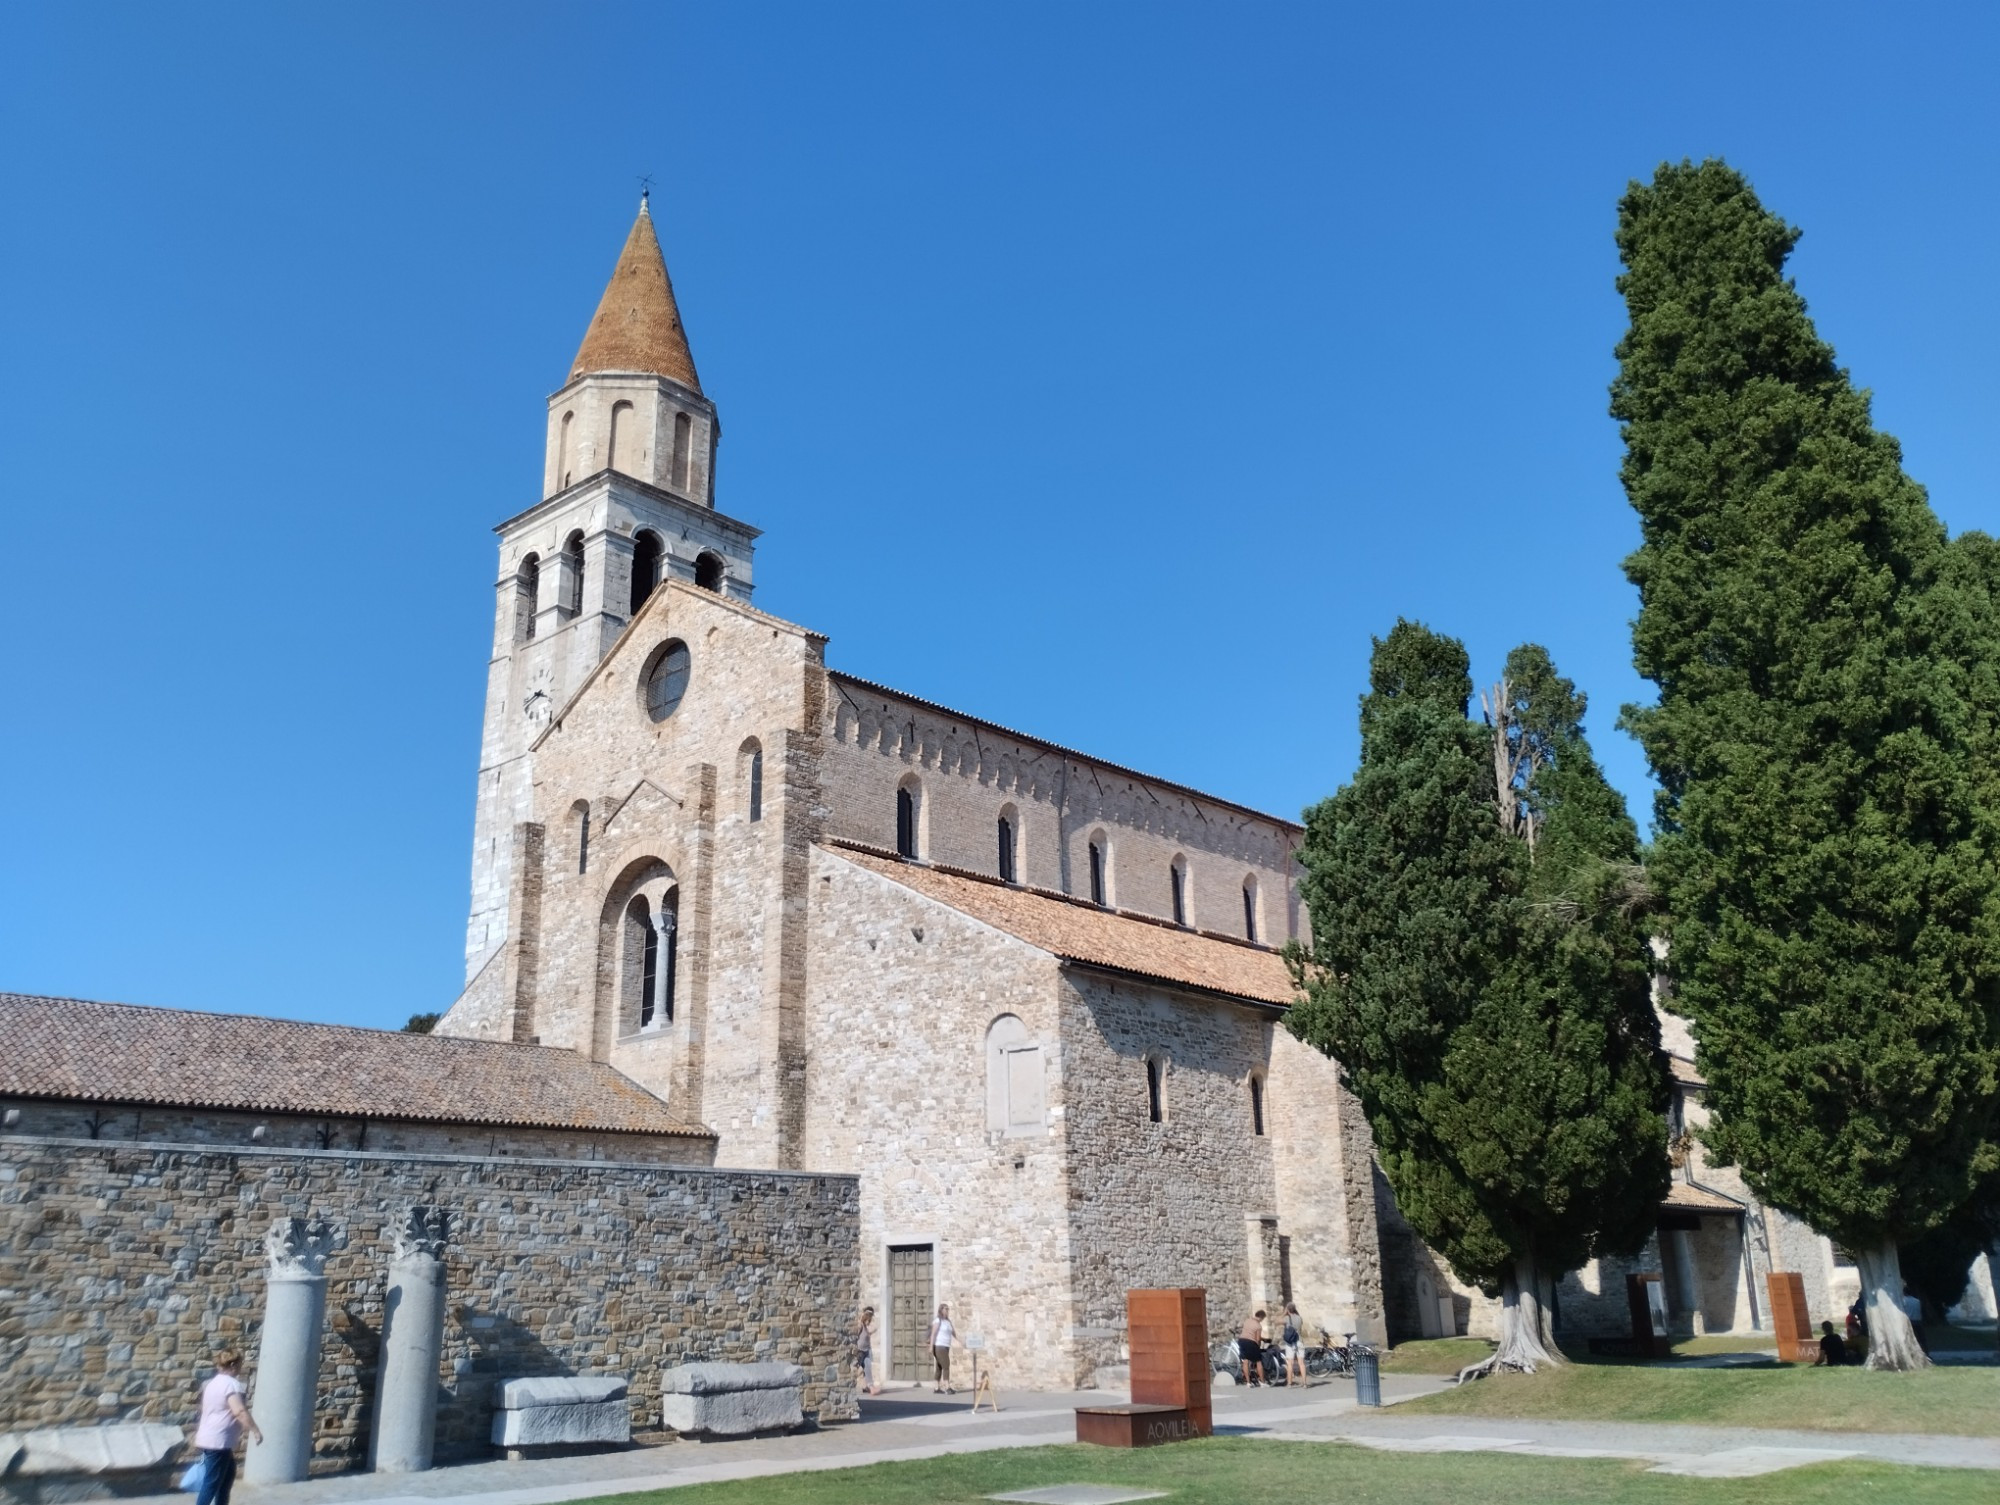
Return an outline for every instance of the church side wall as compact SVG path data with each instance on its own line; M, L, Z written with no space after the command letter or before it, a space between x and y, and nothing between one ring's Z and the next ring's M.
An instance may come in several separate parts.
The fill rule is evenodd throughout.
M808 969L805 1138L811 1168L853 1173L860 1178L860 1301L877 1308L878 1377L888 1377L900 1323L888 1287L889 1247L932 1246L932 1303L950 1303L959 1335L979 1334L987 1345L981 1359L1006 1387L1069 1388L1080 1378L1070 1339L1069 1234L1063 1161L1069 1097L1056 1005L1057 964L1046 954L819 848L812 857ZM1033 1133L994 1132L989 1107L988 1031L998 1017L1011 1014L1021 1021L1024 1039L1038 1043L1045 1113Z
M1269 1071L1273 1040L1271 1019L1246 1007L1170 994L1162 989L1071 970L1062 979L1062 1031L1066 1073L1079 1087L1066 1106L1070 1188L1065 1205L1070 1231L1080 1371L1123 1359L1126 1291L1133 1288L1205 1287L1212 1343L1230 1339L1256 1301L1281 1305L1287 1293L1284 1242L1278 1244L1279 1269L1270 1270L1263 1224L1275 1218L1278 1241L1294 1239L1280 1215L1270 1137L1254 1135L1248 1084L1251 1073ZM1150 1122L1146 1062L1150 1054L1166 1061L1164 1122ZM1289 1256L1295 1270L1303 1257L1294 1240Z
M1234 938L1244 935L1243 880L1254 873L1259 890L1260 940L1275 943L1299 934L1303 921L1294 886L1296 831L1276 822L1031 743L900 697L891 697L829 674L825 770L830 835L890 849L896 845L897 787L910 774L923 783L921 856L986 875L998 876L997 822L1006 806L1017 812L1018 880L1024 884L1084 897L1090 893L1088 844L1100 830L1108 843L1108 902L1112 907L1172 919L1170 868L1177 854L1187 858L1189 924Z
M615 1374L630 1376L635 1426L659 1426L662 1368L687 1359L797 1361L807 1369L805 1405L827 1419L856 1414L844 1336L855 1308L856 1186L852 1178L595 1163L130 1145L14 1136L0 1139L0 1288L8 1291L9 1362L0 1368L0 1430L146 1419L191 1428L210 1349L221 1343L242 1349L255 1406L255 1360L265 1289L264 1236L278 1215L325 1216L346 1239L328 1262L327 1320L317 1386L314 1473L363 1465L376 1383L385 1281L395 1228L410 1204L437 1204L452 1212L437 1438L440 1461L488 1457L493 1382L516 1375Z
M236 1148L364 1150L381 1153L454 1154L499 1157L553 1158L700 1166L713 1164L714 1141L706 1136L594 1132L554 1128L436 1123L420 1121L226 1111L44 1100L8 1101L7 1106L20 1109L21 1121L8 1134L95 1139L104 1142L195 1144ZM262 1142L252 1142L253 1131L265 1130Z

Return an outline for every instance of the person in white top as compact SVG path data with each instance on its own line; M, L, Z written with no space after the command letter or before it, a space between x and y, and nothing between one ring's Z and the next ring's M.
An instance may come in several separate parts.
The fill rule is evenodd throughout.
M244 1399L246 1388L239 1377L240 1357L234 1350L222 1349L213 1354L217 1373L203 1385L200 1395L199 1419L193 1445L203 1453L203 1475L196 1505L229 1505L236 1469L235 1448L246 1430L260 1445L264 1439Z
M951 1348L955 1338L955 1330L949 1315L949 1306L941 1303L931 1329L930 1340L936 1368L936 1382L933 1389L937 1393L955 1393L955 1388L951 1383L950 1368Z

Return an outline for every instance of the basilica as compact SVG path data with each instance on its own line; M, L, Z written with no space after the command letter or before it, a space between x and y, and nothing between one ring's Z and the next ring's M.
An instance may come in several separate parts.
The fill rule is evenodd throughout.
M564 1048L608 1065L714 1135L716 1164L858 1177L862 1299L882 1313L893 1375L927 1374L928 1315L943 1301L1012 1384L1070 1387L1119 1357L1126 1289L1205 1285L1219 1324L1292 1297L1311 1321L1341 1333L1382 1319L1381 1242L1368 1133L1329 1063L1281 1026L1293 989L1279 949L1303 924L1295 877L1298 825L841 672L823 635L758 605L754 527L720 509L715 482L720 415L701 384L649 211L643 203L566 381L549 400L542 500L502 524L474 841L466 987L438 1032Z

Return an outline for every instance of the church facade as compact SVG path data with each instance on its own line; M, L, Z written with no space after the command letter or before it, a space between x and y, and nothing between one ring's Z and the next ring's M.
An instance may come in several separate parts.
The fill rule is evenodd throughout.
M943 1302L1007 1384L1069 1387L1119 1358L1127 1287L1206 1285L1218 1337L1254 1305L1296 1299L1309 1322L1340 1333L1382 1319L1381 1239L1368 1131L1329 1063L1282 1028L1292 988L1278 949L1304 924L1295 879L1296 825L842 673L828 663L827 638L753 605L756 530L718 510L714 482L719 416L701 388L649 212L643 205L566 383L549 401L543 500L503 524L477 804L466 987L438 1032L567 1048L622 1072L715 1136L717 1165L856 1175L860 1187L862 1300L875 1307L891 1375L928 1378L928 1317Z

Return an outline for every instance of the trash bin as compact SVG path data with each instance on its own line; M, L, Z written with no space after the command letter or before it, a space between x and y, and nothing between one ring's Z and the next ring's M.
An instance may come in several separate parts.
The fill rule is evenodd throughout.
M1382 1405L1380 1381L1379 1356L1374 1351L1365 1349L1354 1353L1353 1370L1356 1386L1356 1401L1358 1405L1376 1407Z

